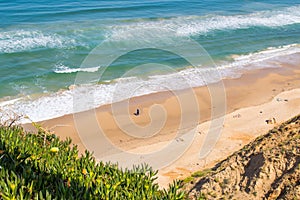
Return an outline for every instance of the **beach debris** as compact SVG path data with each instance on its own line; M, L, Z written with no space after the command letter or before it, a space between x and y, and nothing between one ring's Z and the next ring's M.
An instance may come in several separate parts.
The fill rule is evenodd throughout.
M237 113L239 114L233 115L233 118L240 118L241 116L241 114Z
M276 119L274 117L266 120L264 121L268 124L276 124Z
M179 141L182 142L185 140L181 138L177 138L176 141L179 142Z
M76 85L73 84L69 86L68 89L70 90L74 90L76 86Z
M288 102L288 99L284 99L278 98L275 100L279 102L282 101Z
M140 110L138 108L135 113L132 113L136 116L138 116L140 114Z
M263 113L263 111L260 111L260 113Z

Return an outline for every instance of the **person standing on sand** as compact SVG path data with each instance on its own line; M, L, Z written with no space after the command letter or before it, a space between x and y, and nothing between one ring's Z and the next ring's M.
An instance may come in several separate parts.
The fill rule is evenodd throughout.
M140 109L139 111L138 107L135 113L132 113L136 116L138 116L140 113Z

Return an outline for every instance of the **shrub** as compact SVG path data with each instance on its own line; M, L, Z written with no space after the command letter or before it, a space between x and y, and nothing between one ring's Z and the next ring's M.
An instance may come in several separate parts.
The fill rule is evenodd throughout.
M202 177L206 175L211 172L211 169L206 169L202 171L198 171L192 174L191 176L194 177L199 177L197 178Z
M86 151L84 155L78 157L78 151L76 146L71 147L71 140L60 141L55 135L49 133L42 129L36 134L25 132L21 127L8 127L2 126L0 129L0 198L3 199L181 199L185 198L185 194L181 190L181 182L174 181L167 189L160 190L158 184L154 182L156 178L157 172L152 170L149 166L145 165L135 166L132 170L126 169L120 170L117 165L109 163L96 162L91 153Z

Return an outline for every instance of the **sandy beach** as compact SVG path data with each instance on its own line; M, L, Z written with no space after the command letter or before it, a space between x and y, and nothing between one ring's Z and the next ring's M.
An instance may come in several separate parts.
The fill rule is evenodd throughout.
M136 0L132 1L84 1L72 0L56 1L44 0L40 1L0 1L0 15L3 19L0 24L0 199L134 199L300 199L300 41L300 2L291 0L221 1Z
M197 130L192 143L182 156L167 166L159 170L158 182L161 186L165 186L174 179L184 178L194 171L213 166L216 162L225 158L274 126L279 123L299 113L300 103L300 72L299 68L300 60L300 54L290 55L291 60L274 64L277 68L267 68L243 72L240 78L223 80L226 96L226 113L220 137L213 149L204 160L199 158L199 152L210 128L212 103L208 87L200 87L192 89L196 96L200 115L196 122L194 119L198 111L191 102L190 107L184 108L184 115L191 117L191 123L181 128L180 121L183 114L180 106L182 103L178 99L190 102L185 90L175 94L171 92L162 92L129 99L129 106L125 106L126 101L113 104L113 110L111 105L102 106L97 109L40 122L42 126L52 131L63 139L70 137L74 144L78 146L81 153L87 148L89 150L98 149L94 156L100 161L102 157L113 156L127 162L122 152L129 152L137 154L147 154L164 148L169 141L176 138L179 145L185 141L176 135L179 131L183 139L185 133L190 131ZM100 142L99 132L103 132L113 147L117 147L118 151L109 148ZM276 123L267 124L266 120L276 118ZM132 115L138 107L141 111L139 116ZM125 112L130 115L123 115ZM116 116L118 121L114 121ZM166 157L169 155L161 155Z

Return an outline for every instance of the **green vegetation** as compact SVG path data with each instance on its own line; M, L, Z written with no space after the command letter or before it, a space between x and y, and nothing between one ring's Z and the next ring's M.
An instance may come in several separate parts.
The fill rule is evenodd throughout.
M158 184L154 183L157 172L146 165L138 166L131 170L126 169L120 170L117 165L106 163L97 163L91 154L87 150L83 156L78 157L78 151L76 147L70 147L71 140L61 141L54 135L40 128L37 134L28 133L19 127L8 127L0 126L0 199L184 199L186 194L181 191L181 182L174 182L170 185L168 189L160 190Z
M191 183L193 182L195 178L199 178L205 176L209 173L212 172L212 169L205 169L201 171L197 171L192 174L184 179L183 178L183 183Z
M193 181L195 179L193 177L189 176L190 177L186 177L183 181L185 183L189 183Z
M191 175L193 177L198 177L196 178L202 177L206 175L213 170L209 169L204 169L206 170L198 171L196 172Z

